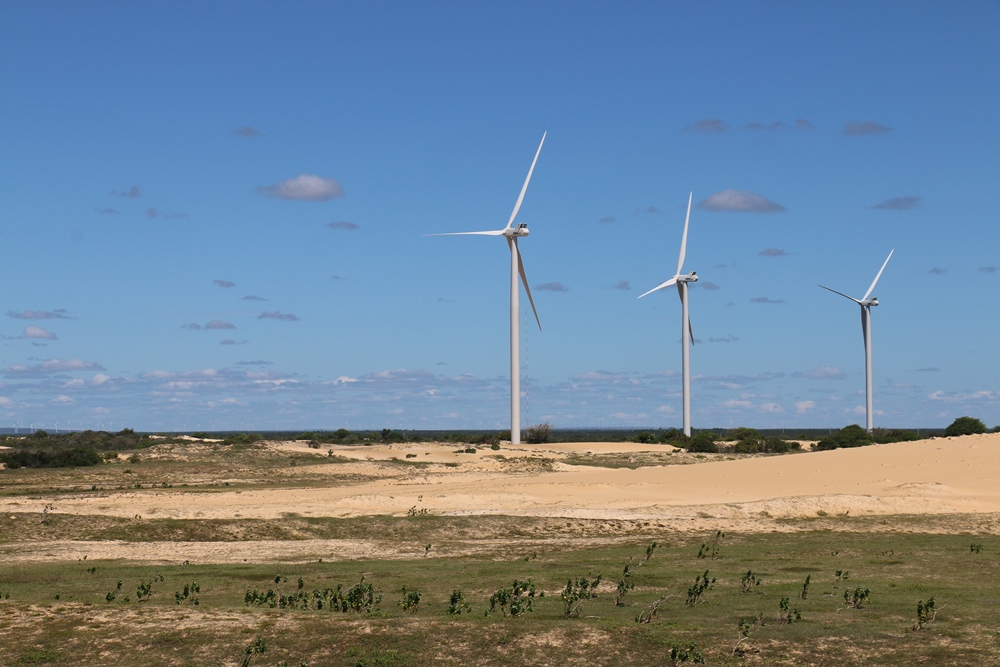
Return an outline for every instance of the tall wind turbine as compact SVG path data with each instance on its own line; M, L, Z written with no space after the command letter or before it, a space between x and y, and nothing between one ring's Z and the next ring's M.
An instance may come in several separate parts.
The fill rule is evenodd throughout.
M697 273L693 271L683 276L682 270L686 252L686 246L693 193L690 193L676 274L671 278L638 297L641 298L653 292L676 284L682 305L682 370L683 412L683 435L691 437L690 392L690 367L689 348L693 343L693 334L689 318L688 295L688 283L698 282Z
M524 287L540 330L541 326L533 301L518 247L518 239L529 235L527 224L522 222L514 226L514 222L522 203L536 163L547 134L544 133L506 227L498 230L435 234L429 236L469 235L504 236L511 252L510 302L510 369L511 391L511 444L516 445L521 443L520 432L520 357L519 342L520 338L519 323L519 278Z
M872 355L871 332L871 307L879 305L878 299L874 297L869 298L894 251L893 248L862 299L857 299L827 287L818 285L823 288L840 295L858 304L861 308L861 317L865 351L866 393L866 428L869 433L873 431Z

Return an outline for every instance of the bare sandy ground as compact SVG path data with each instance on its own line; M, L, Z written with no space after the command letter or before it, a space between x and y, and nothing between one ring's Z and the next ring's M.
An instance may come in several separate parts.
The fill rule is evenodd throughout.
M196 519L233 518L276 519L291 513L307 517L345 517L375 515L404 515L413 507L438 515L476 515L489 514L641 521L673 530L694 531L734 526L745 531L781 529L779 519L827 516L982 514L985 530L1000 531L1000 433L840 450L729 460L698 459L684 452L673 455L694 465L661 465L632 469L569 465L560 461L570 455L663 456L671 447L630 443L585 443L508 447L498 452L456 453L453 445L413 444L359 447L345 446L310 450L305 442L279 443L274 447L324 455L327 449L354 462L309 466L306 488L261 488L203 493L164 489L83 494L57 499L54 512L125 517ZM145 545L121 545L114 553L143 560L167 548L200 560L241 560L244 552L260 554L254 543L165 545L152 543ZM289 557L307 558L322 553L360 557L367 548L349 541L307 540L297 544L283 543ZM33 549L21 541L19 548L55 559L79 557L73 549L94 555L94 544L38 545ZM0 498L0 512L41 512L50 500L21 497ZM347 484L333 480L333 475L363 474L363 481Z

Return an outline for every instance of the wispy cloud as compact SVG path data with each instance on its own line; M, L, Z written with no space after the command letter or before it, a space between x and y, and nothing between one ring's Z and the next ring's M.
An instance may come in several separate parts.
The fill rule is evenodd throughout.
M88 362L78 358L69 359L49 359L37 364L30 366L16 364L6 368L2 371L6 376L21 377L39 377L54 373L77 371L103 371L105 367L93 362Z
M786 129L789 127L788 124L782 121L775 121L770 123L752 122L748 123L742 126L742 129L752 132L775 131Z
M53 340L57 339L56 334L38 326L32 325L28 325L23 331L22 337L26 339L40 339Z
M344 196L343 188L336 180L306 173L299 176L266 186L258 186L255 191L266 196L286 200L310 201L319 202Z
M709 195L703 202L699 203L699 207L710 211L722 211L767 213L783 212L787 209L781 205L753 192L730 189Z
M736 342L740 339L731 334L726 335L728 336L720 337L711 337L707 340L711 343L729 343Z
M217 320L212 320L205 325L205 330L227 330L236 329L237 327L233 324L229 322Z
M1000 268L995 266L982 266L977 269L981 272L988 273L992 274L997 272Z
M348 277L344 276L337 275L333 275L329 277L332 279L330 280L340 281L344 280L348 280Z
M236 283L227 280L217 279L212 283L222 288L231 288L236 286Z
M165 213L153 207L149 207L145 213L147 219L155 219L159 218L168 219L179 219L190 218L189 214L181 212L175 212Z
M947 269L938 267L934 267L930 269L929 268L928 273L936 275L942 275L947 273Z
M810 370L792 373L792 377L796 378L817 379L842 379L847 376L840 369L832 366L820 366Z
M360 228L357 224L351 222L345 221L331 221L325 225L327 228L335 230L354 231Z
M720 290L720 286L712 282L708 281L700 281L696 283L690 283L689 286L698 286L702 289L712 291Z
M773 299L769 297L763 296L765 297L755 297L750 300L752 303L769 304L781 304L785 303L785 299Z
M768 257L781 257L790 255L785 250L777 248L765 248L757 253L758 255Z
M8 310L6 313L7 316L12 318L29 320L52 319L76 319L69 315L67 309L56 309L51 311L40 311L32 310L18 311Z
M704 118L698 120L691 124L684 127L681 132L688 133L717 134L725 133L730 128L723 120L716 118Z
M114 190L109 193L113 196L124 198L138 198L142 196L142 192L139 186L134 185L124 191Z
M892 128L876 122L868 121L863 122L855 121L849 121L844 126L844 135L853 137L864 136L884 135L891 132Z
M259 366L268 365L272 365L275 363L271 361L261 360L253 360L251 361L238 361L237 364L240 365L250 365Z
M265 298L254 295L249 295L249 294L243 297L242 296L242 300L255 301L269 301Z
M96 212L103 215L117 215L120 213L117 209L109 207L95 207L94 210Z
M658 208L654 206L646 206L648 207L634 209L633 216L639 216L645 214L656 214L660 212Z
M255 128L249 125L245 125L233 130L233 133L239 136L246 138L254 138L260 136L260 132Z
M598 222L601 223L608 224L613 223L617 220L615 216L605 216L598 219Z
M146 215L147 219L156 219L159 215L159 210L153 207L151 207L146 209Z
M287 321L298 321L301 319L293 314L276 311L272 312L262 312L257 319L273 319Z
M540 285L536 285L536 290L539 291L562 292L568 292L569 288L561 282L548 282Z
M887 210L896 210L898 211L909 210L920 207L921 197L909 195L905 196L891 198L871 206L872 209Z
M805 119L801 118L797 118L794 122L795 128L798 130L811 130L816 127L809 121Z
M609 286L613 289L628 291L632 289L628 281L621 280Z
M796 414L801 415L805 414L816 407L816 403L811 400L807 400L803 401L800 401L795 404L796 410Z
M918 372L939 372L940 370L939 368L935 367L925 367L917 369Z
M990 391L982 391L966 393L957 393L941 391L940 390L931 393L928 397L929 400L947 403L959 403L992 400L996 397L996 392Z
M181 325L181 328L193 330L201 330L202 326L200 324L192 322L187 324Z
M228 346L233 345L243 345L248 343L248 340L237 341L233 339L225 339L220 341L220 345L224 345Z

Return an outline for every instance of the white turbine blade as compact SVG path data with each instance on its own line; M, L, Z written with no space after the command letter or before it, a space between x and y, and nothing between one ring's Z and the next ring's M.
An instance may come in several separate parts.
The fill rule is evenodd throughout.
M491 231L461 232L455 233L424 234L423 236L440 236L463 235L475 235L498 236L502 236L505 230L493 230Z
M533 171L547 134L547 132L543 132L543 136L535 155L525 181L523 185L518 198L507 225L506 229L510 229L516 217L523 200L524 196L532 175Z
M686 217L679 257L676 275L681 275L682 268L686 253L686 246L692 199L693 197L693 191L689 195L689 200Z
M865 294L862 300L867 300L874 289L879 279L894 251L894 249L890 251L889 255L883 264L880 270L876 276L868 290Z
M526 292L538 325L540 332L542 329L539 317L535 307L526 276L521 255L518 248L516 241L510 243L512 252L517 254L518 267L519 275Z
M818 285L822 288L844 297L860 305L860 300L856 299L845 294L824 286Z
M641 295L636 298L642 298L647 295L651 293L670 286L677 282L677 277L675 276L670 279Z
M866 306L861 306L861 321L863 334L863 338L866 350L867 350L869 333L868 328L868 319L866 316L866 309L868 310L868 314L870 317L870 308Z

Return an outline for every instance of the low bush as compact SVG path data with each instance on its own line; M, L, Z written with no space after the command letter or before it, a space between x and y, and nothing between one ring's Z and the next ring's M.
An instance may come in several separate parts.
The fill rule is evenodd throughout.
M957 436L986 433L987 429L984 423L979 419L967 416L956 418L945 430L945 436Z
M838 448L847 448L865 446L873 444L872 436L864 429L857 424L847 426L819 441L814 449L819 450L830 450Z

